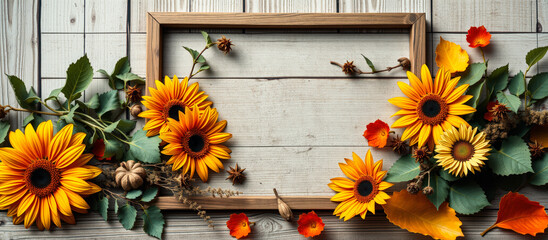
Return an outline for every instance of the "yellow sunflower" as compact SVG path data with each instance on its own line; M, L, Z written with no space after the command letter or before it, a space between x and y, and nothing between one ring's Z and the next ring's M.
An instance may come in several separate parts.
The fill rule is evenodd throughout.
M489 155L490 147L489 141L485 139L485 135L484 132L477 133L477 128L468 127L462 124L458 130L454 127L452 127L442 135L438 145L436 145L436 149L437 155L433 158L438 159L437 163L450 173L458 177L467 176L468 172L475 173L475 171L481 171L481 167L485 165L484 161L488 160L487 156Z
M375 203L380 204L386 204L385 200L391 197L382 191L392 186L394 184L382 181L387 172L382 170L383 160L379 160L375 164L369 149L365 158L365 163L357 154L353 153L353 160L345 159L346 163L339 163L340 168L349 179L341 177L332 178L328 186L338 193L331 198L331 201L341 202L335 209L333 214L342 218L346 221L359 214L364 220L368 210L375 215Z
M389 102L403 109L401 109L392 116L398 115L402 116L392 124L392 128L406 128L402 136L401 140L410 139L410 145L418 144L419 149L427 142L431 150L438 141L442 133L448 130L453 126L457 127L461 124L469 126L467 122L459 116L475 112L477 109L464 104L473 97L470 95L463 95L469 87L468 83L455 88L460 78L458 77L451 79L450 73L442 68L439 69L433 82L427 65L423 65L421 71L422 82L414 74L408 71L407 75L410 82L411 86L403 82L398 82L398 86L407 97L397 97L389 99Z
M73 125L68 125L54 135L51 120L40 124L36 130L29 123L25 129L25 134L20 129L9 133L9 141L13 147L0 148L0 206L0 210L8 210L7 215L13 217L13 224L19 224L24 221L24 225L27 229L35 222L39 230L50 229L52 221L57 227L61 227L61 220L71 224L76 223L72 212L86 213L90 207L82 197L101 191L100 187L86 180L92 179L102 173L101 169L85 164L92 159L93 154L82 154L86 147L82 142L85 137L85 133L77 133L73 135Z
M203 91L199 91L199 84L197 83L188 86L188 78L185 77L181 82L175 75L172 81L167 75L164 80L165 84L157 80L155 82L157 89L149 88L151 96L143 96L142 104L148 109L138 115L148 120L143 129L148 131L146 136L154 136L160 133L170 131L167 124L168 118L172 118L178 121L178 111L185 111L185 107L190 107L198 104L200 111L213 104L211 101L205 101L209 95L205 95Z
M226 119L217 123L218 115L216 109L212 109L208 107L201 113L196 105L192 108L185 107L185 111L178 113L178 119L169 118L168 121L170 132L160 132L160 138L168 143L161 152L166 155L172 155L166 164L173 164L172 169L174 171L183 168L183 174L190 172L191 179L196 171L203 182L208 181L208 168L216 172L224 168L223 165L219 159L230 159L231 150L222 144L233 136L229 133L222 132L226 126Z

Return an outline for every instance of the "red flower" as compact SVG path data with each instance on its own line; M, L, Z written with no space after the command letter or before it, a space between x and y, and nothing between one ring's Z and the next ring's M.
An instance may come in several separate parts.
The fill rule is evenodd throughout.
M241 237L246 237L251 231L249 224L250 224L249 220L245 213L241 213L239 214L232 214L231 213L230 218L227 222L227 226L230 230L230 235L238 239L243 238Z
M103 139L97 139L93 145L92 152L98 160L105 160L110 161L111 159L111 157L107 158L103 158L105 150L105 146L104 141Z
M379 119L372 123L369 123L366 127L366 129L363 135L368 141L368 145L374 147L383 148L386 146L389 134L390 129L387 123L384 122Z
M470 44L469 47L474 48L480 47L484 47L488 45L490 43L491 35L486 29L483 25L479 27L471 27L468 31L468 33L466 37L467 42Z
M298 232L302 235L306 237L313 237L319 235L324 229L325 224L323 222L321 218L313 211L310 212L305 214L306 213L304 213L299 216L298 225Z

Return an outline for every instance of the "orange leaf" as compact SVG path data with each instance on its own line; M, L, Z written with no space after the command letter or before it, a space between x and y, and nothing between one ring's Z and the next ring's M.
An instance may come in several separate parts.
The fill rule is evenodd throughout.
M450 208L447 202L443 203L437 211L436 208L424 194L420 193L414 195L410 194L405 190L398 192L394 192L392 196L383 207L389 221L403 229L407 229L408 231L430 236L435 239L455 239L460 236L464 236L460 227L462 223L456 215L454 209Z
M510 192L502 197L499 206L498 217L496 223L481 233L482 236L492 229L498 227L512 230L523 235L528 234L534 236L538 233L542 233L548 226L548 215L546 214L544 206L540 205L539 202L530 201L527 197L518 193Z
M530 139L532 142L537 141L538 143L543 145L543 147L548 148L548 125L537 125L531 129L530 134Z
M438 67L442 67L449 71L450 73L461 72L465 71L468 66L469 56L466 51L461 48L461 46L456 44L452 42L447 41L440 37L440 43L437 45L435 53L436 53L436 63Z

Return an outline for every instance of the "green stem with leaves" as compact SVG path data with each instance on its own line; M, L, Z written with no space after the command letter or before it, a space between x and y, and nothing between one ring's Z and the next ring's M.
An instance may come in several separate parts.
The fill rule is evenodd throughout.
M198 60L202 55L205 51L206 50L210 48L212 46L216 44L214 43L209 43L211 44L207 44L202 51L198 54L196 58L193 59L193 64L190 71L188 78L189 79L194 76L198 73L201 71L194 73L194 69L196 65Z

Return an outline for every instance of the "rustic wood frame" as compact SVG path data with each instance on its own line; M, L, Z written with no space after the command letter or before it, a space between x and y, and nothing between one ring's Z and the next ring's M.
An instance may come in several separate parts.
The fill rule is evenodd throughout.
M426 63L426 18L424 13L271 13L187 13L165 12L149 12L147 19L147 41L146 94L149 95L148 86L154 86L154 80L162 80L162 33L165 28L269 28L276 29L305 28L327 29L358 28L397 28L410 29L410 49L409 58L411 62L411 71L416 74L420 73L421 66ZM278 209L276 197L272 194L271 196L240 196L221 199L210 197L194 197L204 209L213 210L226 210L231 209L254 210ZM293 209L333 210L338 204L330 201L330 196L287 196L282 199ZM181 210L190 208L171 196L160 196L156 202L157 206L162 209Z

